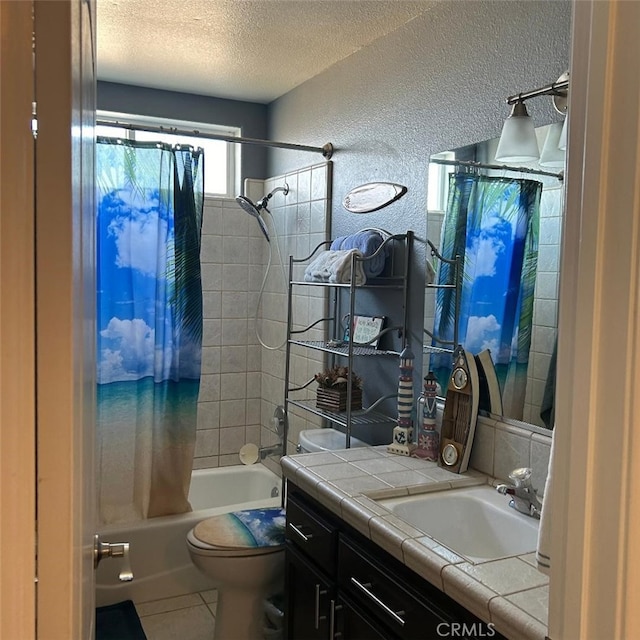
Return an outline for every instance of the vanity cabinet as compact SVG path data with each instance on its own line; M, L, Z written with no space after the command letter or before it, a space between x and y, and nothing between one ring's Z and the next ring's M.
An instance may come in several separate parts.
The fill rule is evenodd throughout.
M314 640L318 638L333 640L425 640L447 637L468 638L502 638L497 632L474 616L463 607L356 531L288 480L286 540L285 599L285 638L289 640Z
M348 283L312 282L304 280L303 273L305 267L320 250L329 248L330 242L320 243L310 255L303 258L289 257L289 270L286 349L285 356L285 409L287 413L296 409L319 416L332 425L340 427L346 434L348 448L353 426L395 425L395 419L379 409L383 402L396 397L396 390L383 397L378 397L361 409L352 408L350 400L355 396L351 376L347 382L347 400L345 410L320 408L309 392L310 385L316 382L312 379L302 384L292 382L292 359L306 350L324 352L330 366L342 365L357 373L358 366L355 361L362 358L397 358L406 344L408 333L408 318L409 270L412 258L414 236L411 230L403 234L387 235L380 250L389 251L388 265L384 270L392 274L369 279L364 285L356 285L353 279ZM361 307L357 300L365 293L375 296L379 314L384 316L384 304L379 294L389 294L393 291L398 292L399 301L394 306L401 316L395 326L383 326L376 336L371 335L369 340L357 343L346 338L343 325L357 316ZM329 312L320 318L305 318L304 328L296 321L294 299L298 295L314 295L312 289L324 289L327 293ZM319 329L324 336L322 340L308 338ZM389 349L379 348L379 340L393 346ZM367 259L354 257L354 263L363 263Z

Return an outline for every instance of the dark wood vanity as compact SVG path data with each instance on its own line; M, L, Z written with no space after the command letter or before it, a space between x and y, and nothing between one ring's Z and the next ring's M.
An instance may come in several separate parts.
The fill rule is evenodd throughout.
M289 480L287 484L285 594L285 638L289 640L424 640L446 638L503 638L492 626L480 620L448 596L345 523Z

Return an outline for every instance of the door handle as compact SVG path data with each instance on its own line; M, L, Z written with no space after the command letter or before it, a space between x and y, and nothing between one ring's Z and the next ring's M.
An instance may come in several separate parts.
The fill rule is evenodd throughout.
M316 583L315 588L315 620L314 618L315 629L318 630L320 621L325 619L326 616L320 616L320 595L326 595L327 591L320 589L320 584Z
M329 640L335 640L342 637L342 632L336 632L335 627L336 616L336 612L339 612L342 608L342 604L336 604L336 601L332 599L330 602L330 621L329 628L330 626L329 636Z
M118 577L120 581L127 582L132 581L134 577L132 571L129 556L129 542L110 543L101 541L98 534L94 535L94 570L103 558L122 558L121 569Z

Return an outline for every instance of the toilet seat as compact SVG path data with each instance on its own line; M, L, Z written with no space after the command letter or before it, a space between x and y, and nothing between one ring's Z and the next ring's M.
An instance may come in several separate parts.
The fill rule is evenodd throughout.
M277 552L284 549L285 513L283 508L267 508L238 511L214 516L198 523L187 535L187 541L195 553L207 556L232 557L242 557L263 555Z

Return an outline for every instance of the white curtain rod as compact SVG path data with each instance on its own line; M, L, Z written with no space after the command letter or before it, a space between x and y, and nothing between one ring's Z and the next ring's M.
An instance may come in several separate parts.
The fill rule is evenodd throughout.
M331 143L327 143L320 147L250 138L220 134L202 132L196 129L191 130L179 129L175 127L155 126L147 125L141 126L115 120L96 120L96 125L116 126L127 129L160 133L168 133L173 135L196 136L203 138L226 141L231 143L248 144L281 148L293 150L313 152L321 153L326 159L330 159L335 149Z

